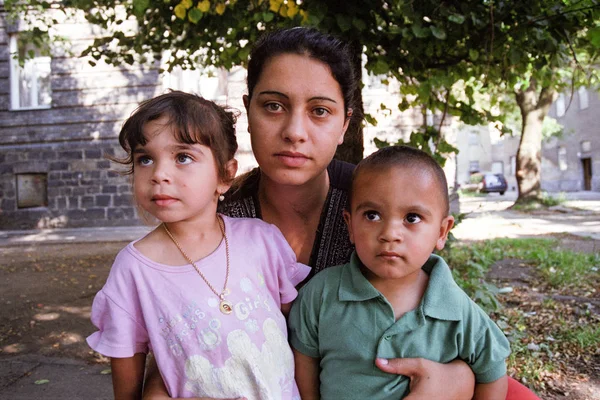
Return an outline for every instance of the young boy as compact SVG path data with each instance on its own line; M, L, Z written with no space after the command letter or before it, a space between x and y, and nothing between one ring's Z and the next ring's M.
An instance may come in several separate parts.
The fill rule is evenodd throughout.
M509 355L509 343L497 326L456 284L444 260L431 252L443 248L455 220L450 216L446 179L443 171L433 158L419 150L404 146L392 146L380 150L360 162L354 173L348 207L344 214L355 250L350 263L324 270L302 288L289 317L290 338L295 357L296 379L302 399L396 399L409 395L409 377L384 373L375 364L375 360L402 357L420 357L444 363L460 358L471 366L476 378L475 399L505 399L507 390L505 358Z

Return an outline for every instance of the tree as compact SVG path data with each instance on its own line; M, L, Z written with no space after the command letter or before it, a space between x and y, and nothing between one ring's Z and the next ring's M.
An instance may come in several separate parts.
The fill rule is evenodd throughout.
M556 93L585 84L592 87L598 81L593 67L600 42L600 13L598 0L540 0L518 1L471 0L440 2L436 0L405 1L401 0L249 0L191 0L152 2L148 0L67 0L59 4L65 9L84 10L87 20L104 28L107 33L84 52L95 59L103 58L112 63L143 61L171 50L169 69L177 65L188 69L198 65L213 65L228 68L246 63L251 44L267 29L303 25L308 25L342 36L353 45L357 66L363 53L367 59L366 68L370 73L399 80L401 87L400 110L415 107L438 112L442 117L453 116L468 124L492 122L508 133L505 123L506 110L518 106L522 117L521 138L517 160L518 202L540 200L541 126ZM410 140L424 148L434 147L434 153L447 153L455 150L444 142L441 122L438 127L425 127ZM5 7L14 15L40 16L31 12L58 6L50 0L8 0ZM355 131L348 139L361 149L349 158L354 161L362 156L362 133L356 119L353 123ZM137 32L127 28L131 20L137 21Z

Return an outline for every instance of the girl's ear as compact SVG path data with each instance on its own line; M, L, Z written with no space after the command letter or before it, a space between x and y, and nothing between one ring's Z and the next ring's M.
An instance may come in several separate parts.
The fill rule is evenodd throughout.
M219 195L223 194L223 193L227 192L232 184L237 172L238 166L237 159L233 158L227 162L225 166L226 175L226 179L222 180L218 185L217 190Z
M447 240L448 235L454 224L454 217L450 215L444 218L440 226L440 231L438 239L435 248L438 250L442 250L444 247Z

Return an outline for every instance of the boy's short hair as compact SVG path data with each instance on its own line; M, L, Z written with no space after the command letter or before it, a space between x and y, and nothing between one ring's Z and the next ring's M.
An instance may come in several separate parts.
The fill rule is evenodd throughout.
M354 185L359 175L366 170L379 169L385 169L393 167L410 168L420 168L428 170L436 179L437 185L444 204L444 215L449 215L449 201L447 181L443 170L433 157L421 150L411 147L403 145L396 145L383 148L378 150L359 162L353 173L351 186L348 195L348 201L346 207L347 212L351 212L352 193Z

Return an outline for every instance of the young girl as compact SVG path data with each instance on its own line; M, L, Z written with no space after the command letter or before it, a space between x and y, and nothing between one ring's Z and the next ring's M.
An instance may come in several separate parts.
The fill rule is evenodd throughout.
M231 219L216 212L218 201L228 189L237 167L234 155L237 148L233 114L200 97L180 92L172 92L142 103L124 125L118 140L129 156L123 162L131 167L135 199L141 208L161 222L150 234L131 243L117 255L106 284L95 297L92 310L92 321L99 330L86 339L93 349L111 358L114 392L117 399L141 397L146 353L152 351L170 395L174 397L205 397L263 399L299 399L293 376L294 362L288 343L284 313L297 294L295 286L307 276L309 268L296 262L294 253L278 229L256 219Z

